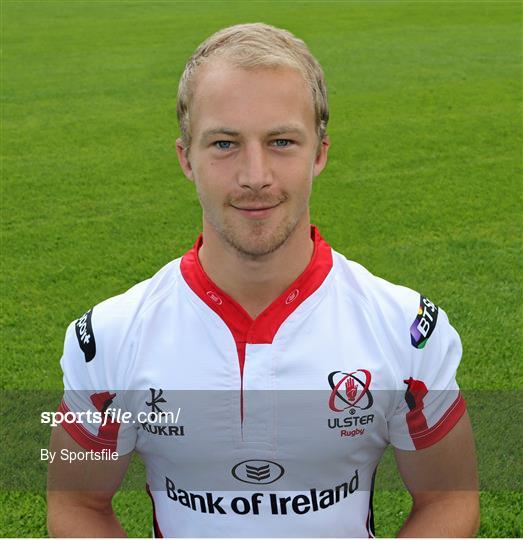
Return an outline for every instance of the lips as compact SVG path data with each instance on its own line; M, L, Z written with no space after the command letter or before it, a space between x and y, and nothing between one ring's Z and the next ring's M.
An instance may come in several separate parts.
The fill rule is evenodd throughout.
M259 206L244 206L246 207L231 205L235 208L239 210L248 211L256 211L269 210L279 205L279 203L273 205Z
M286 197L282 196L281 198L264 200L248 199L231 200L229 203L232 207L245 217L252 219L263 219L268 218L281 203L285 201Z
M240 213L244 218L256 220L262 220L270 217L280 205L288 200L288 194L283 193L272 193L256 194L249 194L244 193L236 197L230 197L225 203Z
M276 208L280 205L279 201L277 204L258 206L242 206L230 205L235 209L241 213L244 217L258 220L268 218L275 208Z

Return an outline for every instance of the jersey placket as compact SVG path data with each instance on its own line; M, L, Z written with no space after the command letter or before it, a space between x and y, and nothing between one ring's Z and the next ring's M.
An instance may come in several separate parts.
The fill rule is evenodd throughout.
M247 343L242 382L241 402L242 408L241 433L241 442L256 446L260 445L272 448L275 444L275 423L276 407L273 382L274 370L274 359L272 354L273 344L255 344Z
M241 305L216 286L203 270L198 257L198 251L204 239L200 236L192 249L181 260L181 272L186 282L202 301L220 317L231 333L236 344L241 383L240 394L240 415L242 443L268 446L274 445L276 404L274 376L275 370L273 348L273 341L277 332L286 319L310 296L319 288L331 270L333 262L331 248L321 237L316 227L311 226L311 235L314 245L312 258L304 272L254 320Z

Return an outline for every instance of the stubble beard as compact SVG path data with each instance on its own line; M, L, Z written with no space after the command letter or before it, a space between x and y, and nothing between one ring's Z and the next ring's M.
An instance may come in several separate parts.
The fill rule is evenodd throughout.
M272 231L267 231L267 225L262 220L255 221L243 230L225 225L217 231L223 240L234 249L243 258L251 260L257 260L266 256L276 251L284 244L294 231L300 219L288 220L281 223Z
M288 239L293 233L308 208L306 201L294 216L287 216L270 231L266 220L251 220L243 225L230 222L234 220L227 219L226 212L230 211L230 200L224 206L224 219L217 219L212 211L207 211L205 200L200 197L200 201L207 221L222 240L235 250L241 258L249 260L258 260L278 250ZM281 204L286 204L288 196L284 193L277 202ZM274 202L265 201L270 207Z

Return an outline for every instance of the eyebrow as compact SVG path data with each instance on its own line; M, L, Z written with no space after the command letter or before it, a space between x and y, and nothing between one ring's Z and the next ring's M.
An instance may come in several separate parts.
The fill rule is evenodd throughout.
M272 136L281 135L287 133L296 133L303 136L305 135L305 131L301 126L294 124L287 125L282 125L275 128L268 133L268 136Z
M301 126L294 124L287 125L278 126L270 130L267 134L270 137L279 135L287 133L296 133L300 135L305 136L305 131ZM217 127L205 131L202 135L202 140L207 140L212 137L216 135L228 135L234 137L240 136L240 132L226 127Z
M241 134L240 133L236 131L229 128L223 127L217 127L219 128L215 128L207 130L202 134L202 139L207 139L215 135L222 134L233 136L238 136Z

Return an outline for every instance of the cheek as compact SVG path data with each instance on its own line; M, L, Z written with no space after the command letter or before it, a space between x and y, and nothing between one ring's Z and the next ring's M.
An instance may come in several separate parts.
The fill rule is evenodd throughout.
M283 178L287 178L290 185L290 189L299 193L305 193L309 191L312 184L313 174L313 164L304 159L296 163L290 168L283 172Z
M202 184L209 185L216 187L223 183L223 179L227 177L227 172L228 168L226 163L218 160L210 160L197 164L194 169L195 175L200 181Z
M194 181L199 200L203 208L210 212L214 208L221 205L227 194L224 189L223 182L221 182L218 174L211 174L212 170L208 171L209 163L204 170L199 169L195 171Z

